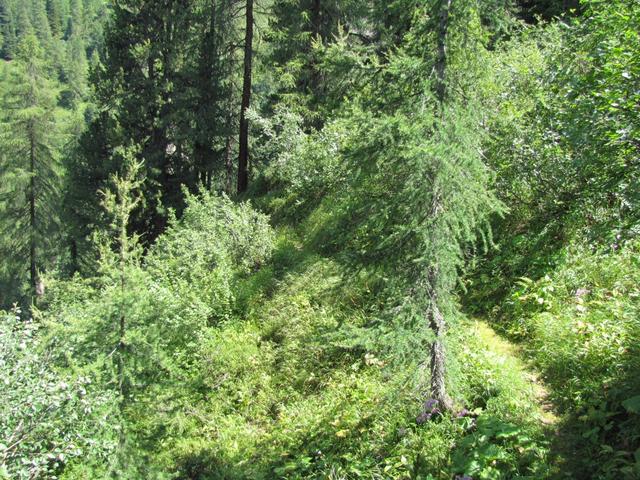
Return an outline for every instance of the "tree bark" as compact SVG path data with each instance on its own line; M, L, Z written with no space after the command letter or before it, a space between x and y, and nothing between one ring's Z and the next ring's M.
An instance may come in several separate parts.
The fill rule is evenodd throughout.
M36 161L36 143L34 131L35 127L30 121L29 127L30 155L30 170L29 205L30 239L30 279L32 294L32 303L36 306L37 298L37 274L36 241L36 195L35 191Z
M233 191L233 163L232 158L233 136L228 134L226 138L225 149L225 167L226 171L225 186L225 191L228 195L232 195Z
M447 62L446 39L448 32L450 11L453 0L441 0L439 15L439 19L437 41L437 54L435 67L436 79L436 94L441 110L446 98L446 70Z
M439 307L438 282L437 278L440 274L438 266L434 265L428 271L429 306L428 317L429 325L434 334L435 338L430 349L430 371L431 375L430 390L430 397L438 401L438 407L443 411L451 411L453 408L453 403L447 392L446 385L446 351L443 339L445 332L446 325L444 317Z
M246 25L244 51L244 69L243 88L240 118L239 147L238 173L237 192L240 194L246 191L248 187L248 166L249 162L248 139L248 131L249 123L246 117L246 112L250 106L252 77L252 55L253 33L253 0L246 0Z
M453 407L453 403L447 392L446 385L446 353L443 339L445 334L446 323L439 306L440 299L439 290L441 282L439 278L441 274L439 266L435 263L429 267L427 274L427 284L429 305L428 318L429 325L435 337L430 350L430 369L431 375L430 394L432 398L438 401L439 408L444 411L450 411ZM447 63L446 40L449 24L449 16L452 0L441 0L440 7L437 40L437 53L435 66L436 80L435 91L441 118L444 114L444 104L446 100L446 69ZM434 225L439 225L437 219L443 207L441 198L437 189L433 192L432 217L436 219ZM432 235L432 246L441 241L439 232L434 231ZM434 248L435 253L440 249Z

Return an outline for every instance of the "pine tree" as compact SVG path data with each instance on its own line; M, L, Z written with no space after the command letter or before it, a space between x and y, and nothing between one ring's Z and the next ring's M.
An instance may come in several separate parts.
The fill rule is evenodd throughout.
M28 2L18 2L15 13L16 36L19 43L27 36L34 32L32 22L32 11Z
M71 0L70 5L70 14L68 18L65 33L64 40L69 40L74 34L84 38L85 32L85 18L84 5L82 0Z
M0 138L5 154L1 171L2 198L6 208L2 209L2 234L0 238L5 258L13 258L15 262L13 270L18 279L24 278L23 271L28 270L29 296L35 301L40 272L46 269L51 263L56 244L59 219L60 168L58 163L57 146L59 139L55 122L56 86L46 78L43 52L34 34L26 36L20 44L16 60L3 101L2 129Z
M63 30L63 16L61 2L60 0L46 0L46 10L49 23L52 35L57 38L61 37Z
M97 188L104 186L110 174L120 171L120 167L109 160L114 147L139 145L139 160L144 159L144 172L148 180L145 186L145 201L134 215L132 222L134 230L146 234L144 240L151 241L165 229L169 207L180 212L184 205L182 185L195 192L199 182L211 185L214 174L224 168L223 159L228 157L231 121L239 109L235 102L232 68L235 64L237 0L201 0L187 4L182 0L173 0L160 5L129 0L120 2L113 6L113 15L106 34L105 52L101 66L95 73L96 99L100 113L86 135L102 137L104 141L80 141L88 148L85 152L87 175L96 179Z
M15 17L14 10L9 0L0 0L0 29L2 33L3 42L2 49L0 50L2 58L7 59L11 59L14 57L17 46L17 39Z
M364 43L370 44L378 40L379 34L373 27L374 20L367 2L351 0L346 1L326 0L304 0L299 2L288 0L275 0L271 6L270 28L266 36L270 44L269 60L274 66L280 77L278 93L282 100L297 108L303 108L308 121L313 127L321 127L325 113L324 108L327 103L327 94L338 82L336 78L324 78L320 65L322 61L322 48L334 42L336 37L344 34L352 46ZM389 8L388 1L382 11Z
M231 176L226 170L231 158L231 139L237 135L236 121L237 113L236 108L237 94L235 86L236 71L239 64L236 59L234 44L238 43L234 14L236 0L208 0L203 10L202 22L204 29L200 39L196 40L198 44L197 57L192 75L196 80L192 97L195 129L189 134L193 139L193 152L195 160L195 168L200 182L212 189L214 175L224 170L228 180ZM227 192L232 193L227 185Z
M53 38L44 3L38 0L33 3L32 12L32 24L36 35L39 40L40 44L45 52L49 52L53 45Z
M84 43L79 34L73 34L70 39L66 42L66 61L64 67L65 79L70 88L75 100L79 100L85 97L87 88L88 64Z

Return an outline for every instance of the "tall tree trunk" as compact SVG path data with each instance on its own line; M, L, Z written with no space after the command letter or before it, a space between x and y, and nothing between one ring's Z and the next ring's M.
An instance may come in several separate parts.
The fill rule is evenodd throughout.
M36 242L36 196L35 189L36 161L36 155L35 126L30 122L29 126L30 156L30 169L29 204L30 241L30 278L32 302L35 306L37 299L37 287Z
M226 172L225 185L225 192L229 195L233 195L233 163L232 158L233 136L228 134L226 138L225 149L225 168Z
M214 66L216 55L219 55L219 48L217 44L217 6L218 0L211 0L208 30L203 34L199 57L198 84L199 94L198 101L200 107L207 106L206 114L200 113L197 118L197 134L194 147L194 154L198 180L210 191L211 187L215 158L215 152L213 146L213 140L212 125L215 125L217 120L211 112L216 100L212 85L213 80L217 73Z
M72 275L79 272L79 262L78 247L76 238L72 237L70 240L70 244L71 270Z
M239 146L238 179L237 190L239 194L245 192L248 187L248 159L249 155L248 148L248 120L246 117L246 112L250 106L251 94L252 72L252 55L253 33L253 0L247 0L246 5L246 26L244 50L244 71L243 88L240 119Z
M321 0L313 0L311 11L312 35L314 41L315 41L322 36L321 24L322 20L321 15ZM320 74L315 53L312 51L311 55L310 74L310 87L313 95L319 97Z
M435 67L436 77L436 94L441 110L446 99L446 73L447 61L446 40L448 32L450 11L453 0L441 0L439 15L439 19L437 41L437 54Z
M446 390L446 354L443 340L445 332L446 323L439 306L440 298L439 291L441 282L439 278L441 273L438 264L435 263L429 267L427 274L427 285L429 305L428 318L429 325L434 334L435 338L431 346L430 359L430 366L431 378L430 393L431 397L438 401L439 407L443 410L449 410L453 409L453 403ZM441 118L444 114L444 105L446 98L446 70L447 62L446 41L449 24L449 16L452 0L441 0L440 6L437 39L437 54L435 66L436 80L435 90ZM437 227L439 223L437 219L442 209L442 198L437 190L433 192L432 218L436 219L432 240L436 243L441 241ZM440 250L434 248L434 252Z
M444 411L451 411L453 408L453 403L447 392L446 385L446 352L443 339L445 334L446 323L443 315L439 307L440 296L438 294L438 278L440 271L437 265L433 265L429 269L427 276L429 304L428 318L429 326L433 332L435 337L430 349L430 372L431 376L430 389L430 397L438 401L439 408Z
M316 37L320 35L321 29L321 0L313 0L311 11L312 33L313 36Z

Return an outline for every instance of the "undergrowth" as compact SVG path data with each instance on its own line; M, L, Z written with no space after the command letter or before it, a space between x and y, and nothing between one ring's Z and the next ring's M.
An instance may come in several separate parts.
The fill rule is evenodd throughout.
M550 389L551 398L563 416L557 448L561 469L567 478L636 479L640 473L640 368L638 345L640 341L640 280L639 243L635 241L596 251L577 245L566 250L564 260L550 273L537 280L521 278L509 297L494 313L496 323L505 333L522 342L525 351L542 373Z
M414 330L394 333L411 338L389 340L390 330L381 325L379 317L383 308L380 290L373 287L380 274L352 273L338 253L329 257L316 252L313 239L333 221L319 208L298 229L279 227L272 262L237 283L236 318L212 330L200 347L195 370L205 393L182 410L186 414L153 422L170 424L171 435L158 457L162 469L180 478L209 479L312 478L451 479L457 476L488 479L541 478L546 474L547 445L530 383L523 379L522 366L492 350L492 340L479 335L474 324L460 317L457 333L449 338L451 357L451 387L456 393L460 414L451 416L436 413L424 422L428 375L426 326L416 325ZM408 342L422 342L423 349L413 350L413 356L397 355L393 348L401 349Z

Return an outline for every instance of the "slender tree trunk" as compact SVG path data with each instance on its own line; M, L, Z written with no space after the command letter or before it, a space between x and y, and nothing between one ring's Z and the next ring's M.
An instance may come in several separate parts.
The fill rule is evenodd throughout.
M117 350L118 354L117 374L118 376L118 392L119 392L121 408L125 407L124 406L126 394L126 389L124 377L125 361L125 349L126 317L125 312L126 306L124 303L126 288L126 277L127 255L128 246L127 227L126 222L120 219L119 244L119 259L120 291L121 299Z
M313 0L311 10L312 36L314 41L321 37L321 0ZM316 97L319 95L319 91L320 80L319 69L317 64L316 55L312 53L310 69L311 69L310 86L313 93Z
M321 0L313 0L311 11L312 33L314 37L318 36L320 34L321 24Z
M30 169L29 204L30 240L30 278L32 302L35 306L37 299L37 274L36 241L36 194L35 190L36 162L36 143L35 138L34 125L30 123L29 126L30 156Z
M194 147L194 155L197 172L196 176L199 182L206 186L207 190L211 189L215 158L215 152L213 146L214 135L212 126L216 124L215 114L211 113L216 101L212 83L217 73L214 66L216 56L220 54L217 42L217 6L218 0L211 0L208 30L204 33L200 47L199 58L198 83L199 94L198 101L200 107L207 106L206 113L197 115L197 135Z
M439 408L444 411L449 411L453 409L453 403L447 392L446 385L446 352L443 339L445 334L446 324L444 317L439 307L440 298L438 294L438 277L440 273L438 266L435 265L429 268L428 275L429 304L428 319L429 325L434 334L435 338L430 349L430 371L431 375L430 390L430 397L438 401Z
M71 274L74 274L79 271L79 267L78 248L77 240L75 238L71 238L70 243L71 268Z
M246 112L250 106L251 94L252 72L252 55L253 33L253 0L247 0L246 5L246 26L244 50L244 74L242 100L240 116L239 149L238 174L238 179L237 190L239 194L245 192L248 187L248 160L249 156L248 145L248 120L246 117Z
M446 353L443 340L445 333L446 323L439 305L441 299L439 294L441 273L439 267L436 263L429 267L427 274L427 285L429 305L428 318L429 325L434 334L435 338L431 346L430 357L430 366L431 378L430 393L431 397L438 401L439 407L443 410L449 410L453 409L453 403L446 390ZM435 66L436 80L435 91L439 106L441 118L444 113L444 105L446 98L446 70L447 62L446 41L449 24L449 16L452 0L441 0L439 15L437 42L437 54ZM435 244L441 241L437 227L438 223L437 219L442 209L442 198L437 190L433 192L432 217L436 219L432 240ZM440 249L434 248L434 252Z
M437 54L435 67L436 79L436 95L442 111L446 98L446 73L447 61L446 40L448 32L450 11L453 0L441 0L439 15L439 19L437 41Z
M233 139L233 135L227 135L226 139L225 150L225 168L226 172L225 187L225 192L229 195L233 195L233 162L232 157Z

